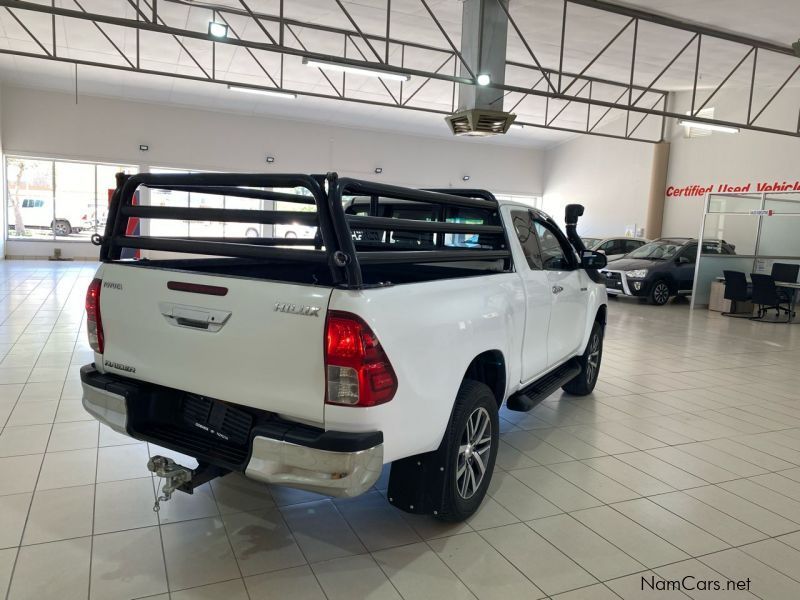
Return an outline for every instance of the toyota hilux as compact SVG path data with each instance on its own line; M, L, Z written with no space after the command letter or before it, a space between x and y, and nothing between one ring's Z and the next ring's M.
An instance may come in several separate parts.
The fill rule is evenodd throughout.
M547 214L521 203L500 201L484 190L419 190L326 175L186 173L119 175L104 235L95 237L102 262L86 294L86 322L95 360L81 369L84 408L115 431L197 459L193 469L165 456L152 456L147 466L165 480L161 498L192 490L212 478L238 471L250 479L338 496L354 496L369 490L389 462L388 501L403 510L451 520L464 520L478 508L489 485L498 450L499 407L525 412L561 388L570 395L588 395L595 386L601 362L607 299L599 269L607 263L604 255L584 250L575 228L582 206L568 206L566 236ZM316 229L313 238L149 236L149 223L158 220L278 224L297 223ZM251 199L254 209L149 206L132 202L137 190L177 190ZM143 258L121 259L123 249L137 248ZM130 235L130 219L141 219L140 235Z

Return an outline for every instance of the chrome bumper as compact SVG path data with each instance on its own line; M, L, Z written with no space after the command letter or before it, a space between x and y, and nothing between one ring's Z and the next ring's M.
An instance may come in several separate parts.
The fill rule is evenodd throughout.
M365 492L377 481L383 466L383 444L358 452L337 452L315 449L279 440L256 436L252 443L252 453L244 474L249 478L275 484L287 486L339 497L353 497Z
M124 397L83 383L83 397L82 401L84 409L97 420L105 424L117 432L122 434L127 435L126 424L127 426L127 410Z
M376 482L381 473L383 465L383 443L363 450L348 452L341 452L312 448L282 440L256 435L252 440L252 450L243 473L249 478L259 481L301 489L338 497L353 497L365 492ZM123 396L93 386L83 382L83 406L94 418L122 434L127 435L127 413L126 402Z

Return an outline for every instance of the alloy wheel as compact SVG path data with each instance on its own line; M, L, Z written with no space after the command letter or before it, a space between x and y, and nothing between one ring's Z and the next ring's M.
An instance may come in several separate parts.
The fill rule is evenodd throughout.
M456 460L456 485L458 493L465 500L471 498L478 490L485 476L491 448L492 428L489 412L484 407L478 407L468 417L462 436Z
M592 337L590 342L589 353L587 358L586 371L586 377L589 384L593 383L599 370L601 346L599 333L595 333Z
M669 289L665 283L659 281L656 285L653 291L653 296L656 303L660 305L664 304L668 301L669 297Z

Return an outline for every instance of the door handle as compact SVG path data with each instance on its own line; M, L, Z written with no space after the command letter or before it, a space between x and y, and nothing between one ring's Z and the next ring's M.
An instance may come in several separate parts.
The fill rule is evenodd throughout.
M231 315L231 311L224 311L191 306L180 305L162 302L159 306L160 311L170 324L177 326L212 332L217 332L225 325Z
M555 284L552 288L552 292L555 294L561 293L562 292L564 288L560 286L556 285Z

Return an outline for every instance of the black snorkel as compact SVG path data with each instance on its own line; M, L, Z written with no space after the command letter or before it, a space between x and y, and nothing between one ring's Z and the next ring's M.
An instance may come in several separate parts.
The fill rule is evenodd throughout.
M586 249L582 241L577 232L577 226L578 220L584 213L584 206L579 204L568 204L565 209L565 222L567 238L578 253L582 257Z
M579 204L568 204L565 209L565 226L567 238L578 254L580 258L581 266L587 273L592 280L598 283L604 283L604 278L598 269L605 267L607 263L606 256L600 253L587 250L582 240L577 232L577 226L578 220L584 213L584 206Z

